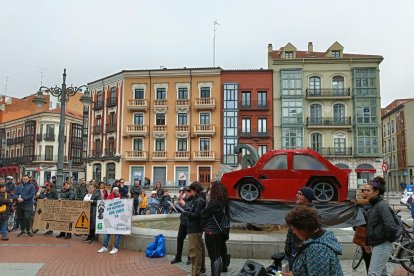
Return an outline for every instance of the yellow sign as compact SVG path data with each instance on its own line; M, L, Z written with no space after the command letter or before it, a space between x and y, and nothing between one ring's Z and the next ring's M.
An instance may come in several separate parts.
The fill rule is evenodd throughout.
M82 213L79 217L77 221L76 220L75 228L79 228L88 229L89 227L89 221L85 213L86 212L82 212Z
M90 218L90 202L71 200L38 200L36 208L34 221L33 225L33 229L51 230L53 231L68 232L78 234L89 234Z

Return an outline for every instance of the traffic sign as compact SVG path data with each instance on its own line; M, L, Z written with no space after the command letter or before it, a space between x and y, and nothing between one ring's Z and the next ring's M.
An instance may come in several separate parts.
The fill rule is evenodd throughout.
M387 163L384 162L382 166L382 169L384 173L387 173L389 168Z

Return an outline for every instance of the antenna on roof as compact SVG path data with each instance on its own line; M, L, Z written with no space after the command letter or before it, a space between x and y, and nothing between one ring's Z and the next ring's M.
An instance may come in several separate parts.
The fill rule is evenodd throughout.
M213 23L214 32L213 39L213 67L215 67L215 50L216 34L217 26L220 25L217 21L216 19Z
M10 77L6 76L5 81L5 89L4 96L7 96L8 82L9 78Z
M40 86L43 86L43 80L45 76L45 72L43 72L47 70L47 68L43 67L38 67L40 74Z

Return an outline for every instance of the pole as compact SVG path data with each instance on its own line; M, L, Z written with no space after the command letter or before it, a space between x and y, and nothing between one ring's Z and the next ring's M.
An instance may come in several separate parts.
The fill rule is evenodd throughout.
M66 95L66 69L64 69L63 78L62 88L61 93L61 112L59 129L58 140L58 156L56 180L56 189L60 191L62 189L63 185L63 178L64 144L64 139L65 121L65 117Z

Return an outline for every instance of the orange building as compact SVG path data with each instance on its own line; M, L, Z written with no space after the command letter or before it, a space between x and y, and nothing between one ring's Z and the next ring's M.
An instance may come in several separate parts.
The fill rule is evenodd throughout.
M218 171L221 163L220 131L221 127L221 96L220 68L197 68L165 69L125 71L88 83L95 103L89 113L89 153L87 171L87 177L110 182L121 177L128 181L148 177L152 184L158 181L167 186L186 185L195 180L207 184Z

